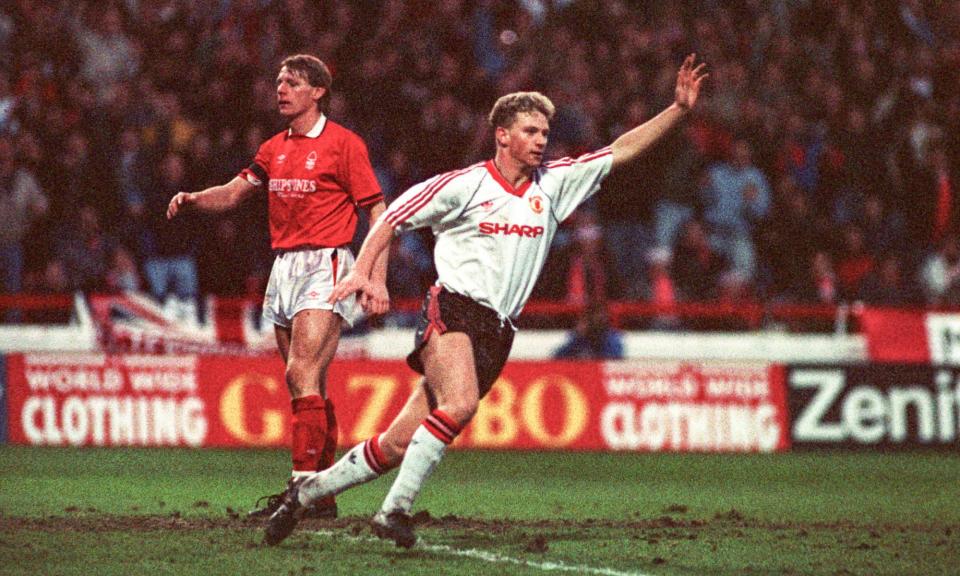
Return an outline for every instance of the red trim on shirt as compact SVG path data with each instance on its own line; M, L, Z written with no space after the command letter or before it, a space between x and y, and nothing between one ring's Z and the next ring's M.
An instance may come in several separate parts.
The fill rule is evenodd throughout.
M338 279L338 249L334 248L331 253L331 259L332 273L333 285L336 287Z
M518 197L522 197L526 191L532 184L532 180L529 179L523 183L520 187L515 189L502 175L497 168L493 160L490 160L485 163L486 168L491 175L503 188L507 192Z
M433 183L427 186L402 206L398 206L396 210L391 209L388 214L387 221L392 227L402 223L415 213L421 209L444 187L455 178L468 172L479 165L479 164L461 170L449 172L441 175L436 178Z
M549 168L553 168L569 166L578 163L588 162L612 154L612 148L608 146L592 152L586 153L576 158L565 157L557 160L545 163L544 167Z

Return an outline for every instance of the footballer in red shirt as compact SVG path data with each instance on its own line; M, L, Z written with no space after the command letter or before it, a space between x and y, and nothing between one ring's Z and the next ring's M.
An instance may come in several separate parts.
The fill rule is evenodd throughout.
M263 316L274 324L278 347L286 365L286 380L292 400L292 479L332 465L338 436L333 405L326 396L326 370L336 351L342 324L352 325L361 313L355 297L330 304L328 300L337 282L353 269L354 257L348 246L358 223L358 208L366 211L372 223L385 211L385 205L362 138L324 116L330 97L331 75L324 62L311 55L299 54L284 59L276 81L278 111L288 120L288 129L273 136L261 146L251 164L228 183L196 192L178 192L170 201L166 216L172 220L182 209L215 212L229 210L257 191L267 192L271 245L276 255L264 299ZM390 302L385 287L379 294L362 293L363 309L375 314L386 312ZM315 504L307 514L320 517L336 516L336 504L332 497ZM267 518L279 506L281 493L267 499L266 505L249 513ZM381 287L386 275L386 257L376 265Z

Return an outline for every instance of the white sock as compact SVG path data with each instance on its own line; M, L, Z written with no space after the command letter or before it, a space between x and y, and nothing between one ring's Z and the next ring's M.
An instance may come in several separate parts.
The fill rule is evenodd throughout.
M386 513L398 511L409 513L416 498L425 482L444 455L447 444L442 441L421 424L413 435L404 457L397 476L382 506L381 510Z
M379 457L379 450L376 446L379 437L374 437L353 447L331 467L319 472L309 474L300 486L299 499L304 506L308 506L315 501L332 494L337 494L355 486L377 478L387 470Z

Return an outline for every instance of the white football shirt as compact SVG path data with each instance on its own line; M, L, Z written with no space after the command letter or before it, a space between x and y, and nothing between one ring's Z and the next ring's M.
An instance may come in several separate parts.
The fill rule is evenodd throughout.
M547 258L551 242L560 224L583 202L594 194L611 169L612 152L609 146L585 155L548 162L537 169L532 178L515 190L500 174L492 160L440 175L413 186L393 201L382 217L398 232L430 226L436 238L434 259L438 274L438 284L453 292L466 296L496 311L503 318L516 319L530 295Z

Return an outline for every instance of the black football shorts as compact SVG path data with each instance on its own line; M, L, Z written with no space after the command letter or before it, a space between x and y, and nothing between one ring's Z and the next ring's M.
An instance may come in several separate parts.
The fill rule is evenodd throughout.
M494 310L478 303L472 299L449 291L439 286L433 286L426 295L418 321L414 350L407 356L407 364L417 372L423 375L424 367L420 357L420 352L433 333L464 332L471 338L480 398L485 396L499 376L507 360L513 343L514 331L509 322L502 322Z

